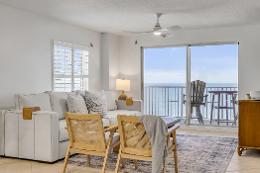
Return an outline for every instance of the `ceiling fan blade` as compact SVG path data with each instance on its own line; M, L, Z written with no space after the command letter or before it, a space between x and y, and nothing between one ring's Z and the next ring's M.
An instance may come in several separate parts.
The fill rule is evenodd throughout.
M163 33L166 33L170 31L166 28L161 28L159 31Z
M174 26L167 27L168 31L172 32L182 29L181 27L177 25L172 25Z
M122 32L133 34L148 34L154 32L152 31L124 31Z

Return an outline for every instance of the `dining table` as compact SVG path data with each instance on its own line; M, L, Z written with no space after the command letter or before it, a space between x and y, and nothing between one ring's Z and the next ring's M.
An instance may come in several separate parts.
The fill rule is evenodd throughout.
M238 91L235 90L231 91L221 90L218 90L214 91L210 91L208 92L212 95L211 99L211 107L210 120L210 124L212 124L213 119L214 109L218 110L217 111L217 122L218 126L221 122L227 123L227 126L229 123L233 123L235 125L237 120L236 111L236 99ZM221 110L225 110L226 112L226 119L223 119L223 114L222 115L222 120L220 117L220 112ZM231 112L232 112L233 116L233 120L232 122L229 118ZM216 106L215 104L216 102ZM230 109L231 111L229 111ZM223 113L223 111L221 112Z

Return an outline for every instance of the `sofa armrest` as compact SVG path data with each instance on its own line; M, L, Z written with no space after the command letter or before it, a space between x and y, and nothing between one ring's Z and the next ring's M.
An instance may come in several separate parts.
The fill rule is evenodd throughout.
M22 110L9 110L11 111L6 111L5 116L5 155L8 156L42 161L51 162L55 161L59 159L59 139L58 141L59 133L59 117L57 113L53 112L49 112L43 111L33 112L32 120L23 120Z
M35 116L45 116L45 115L49 116L58 117L59 119L59 117L57 112L45 111L37 111L32 113L34 117Z
M120 100L116 100L116 105L117 103L118 110L122 110L137 111L142 112L142 101L140 100L135 100L133 101L133 105L126 105L126 101Z
M5 126L5 116L6 110L0 110L0 155L4 155L4 151L5 147L4 149L5 140L5 136L4 132L5 134L5 128L4 130Z
M34 130L35 136L35 144L34 142L35 148L35 160L39 160L48 162L52 162L58 160L59 158L59 117L58 113L54 112L40 111L36 111L38 112L33 112L33 116L35 124Z

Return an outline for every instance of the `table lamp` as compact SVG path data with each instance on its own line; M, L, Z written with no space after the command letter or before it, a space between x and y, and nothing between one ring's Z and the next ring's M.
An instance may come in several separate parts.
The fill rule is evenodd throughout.
M130 80L122 79L117 79L116 82L116 89L121 91L120 96L119 94L118 100L126 100L127 98L127 94L126 96L125 91L130 91Z

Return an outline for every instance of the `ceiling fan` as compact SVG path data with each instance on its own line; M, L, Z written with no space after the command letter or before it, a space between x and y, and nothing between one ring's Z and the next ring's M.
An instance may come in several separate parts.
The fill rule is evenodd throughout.
M127 31L125 32L136 34L149 34L151 33L156 36L160 36L165 38L166 37L169 35L170 35L175 31L181 29L181 27L177 25L169 26L171 27L162 28L160 24L160 17L164 14L160 13L156 13L156 23L152 30L148 31L134 32L136 31Z

